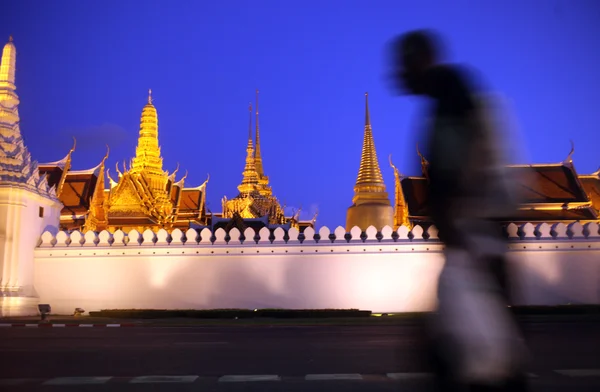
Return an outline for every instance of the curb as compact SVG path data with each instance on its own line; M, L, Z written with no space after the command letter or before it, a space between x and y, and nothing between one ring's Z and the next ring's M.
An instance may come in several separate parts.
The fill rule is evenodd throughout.
M35 328L42 327L49 328L72 327L110 327L108 328L115 327L132 327L136 324L69 324L47 323L34 324L16 323L8 324L0 324L0 328L5 327L18 327Z

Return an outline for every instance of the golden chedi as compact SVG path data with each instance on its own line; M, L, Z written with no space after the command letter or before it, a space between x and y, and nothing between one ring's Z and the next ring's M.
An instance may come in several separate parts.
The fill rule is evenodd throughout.
M366 106L364 136L361 159L358 175L354 190L353 204L347 209L346 230L350 231L354 226L358 226L360 229L365 230L370 226L374 226L377 230L381 230L385 226L393 227L393 211L383 179L377 158L370 119L368 94L365 94L366 100Z

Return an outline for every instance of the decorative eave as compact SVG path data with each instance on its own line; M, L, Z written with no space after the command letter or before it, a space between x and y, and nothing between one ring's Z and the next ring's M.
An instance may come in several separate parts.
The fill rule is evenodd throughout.
M598 170L592 173L588 174L582 174L578 176L581 178L591 178L600 179L600 168L598 168Z
M73 138L73 145L65 157L57 161L45 163L40 163L39 162L38 167L58 167L64 170L69 168L70 167L72 155L76 148L76 140L74 136Z
M519 210L526 211L547 211L570 210L574 210L591 208L592 206L591 202L569 202L567 203L527 203L519 205Z

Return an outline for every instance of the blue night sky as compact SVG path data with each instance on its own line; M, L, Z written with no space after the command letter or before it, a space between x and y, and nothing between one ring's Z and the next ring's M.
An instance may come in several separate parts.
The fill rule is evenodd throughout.
M134 157L140 115L150 87L159 116L159 137L166 170L173 171L179 161L182 173L189 169L188 186L200 185L210 172L207 200L209 209L220 212L222 196L235 197L244 165L248 120L247 104L254 99L254 89L260 89L261 139L265 171L278 198L289 206L303 206L306 218L319 209L318 225L344 225L359 165L364 123L364 92L369 91L372 125L380 163L391 198L394 190L393 173L386 160L390 153L401 172L416 174L415 132L422 104L418 99L393 95L386 78L386 45L393 36L411 29L427 27L439 30L449 42L451 61L468 63L483 73L488 87L506 97L518 122L529 162L558 163L568 155L572 138L576 148L574 160L579 173L594 172L599 166L600 87L600 2L593 0L469 1L329 0L294 2L270 0L254 1L54 1L23 0L11 3L0 27L3 42L12 34L17 48L17 89L20 99L21 130L34 159L41 162L58 160L68 152L74 135L79 140L72 168L85 170L101 162L107 142L111 148L109 163L114 178L114 163Z

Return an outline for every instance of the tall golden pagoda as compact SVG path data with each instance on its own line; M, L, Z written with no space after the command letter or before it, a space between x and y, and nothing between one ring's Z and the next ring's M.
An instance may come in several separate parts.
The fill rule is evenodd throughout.
M250 103L249 110L249 126L245 165L242 181L238 188L239 193L237 197L229 200L225 197L222 200L223 209L222 218L230 219L239 217L243 219L254 219L266 217L269 224L284 224L286 220L283 210L276 197L273 196L266 176L259 176L256 163L256 154L254 148L252 136L252 106ZM259 161L260 169L262 172L262 159L259 152ZM258 136L258 125L256 131Z
M365 231L371 225L380 230L386 226L393 227L393 210L386 189L378 162L372 131L368 101L368 93L365 93L366 104L364 136L360 165L357 180L354 189L353 205L348 208L346 223L346 230L350 231L355 225Z
M252 132L252 104L249 105L249 119L248 138L246 152L245 166L241 183L238 187L239 194L235 198L229 199L225 196L222 201L223 212L212 216L211 225L214 230L221 227L227 231L234 226L242 231L249 226L257 230L263 227L273 228L280 226L284 228L295 227L302 231L306 227L314 227L316 216L310 221L299 221L300 210L296 211L291 217L286 217L283 209L278 200L274 195L269 184L269 178L264 173L260 144L260 135L258 103L258 89L256 95L256 109L255 132L256 144L253 143Z

